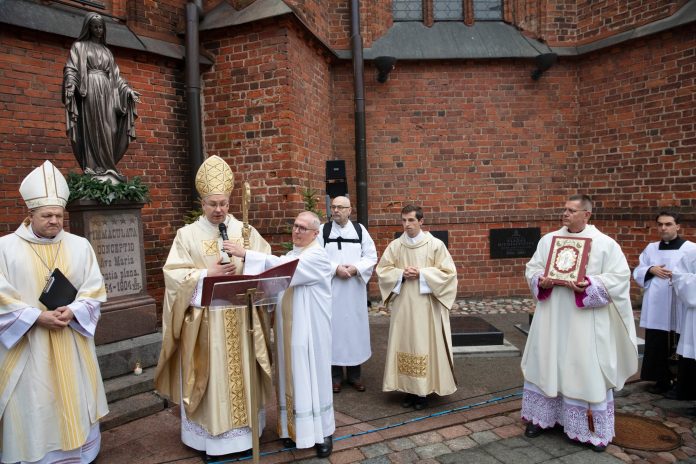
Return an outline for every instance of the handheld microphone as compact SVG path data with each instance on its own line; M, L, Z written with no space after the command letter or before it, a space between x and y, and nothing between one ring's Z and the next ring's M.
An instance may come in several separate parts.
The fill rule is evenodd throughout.
M221 238L225 241L229 240L227 233L227 228L225 224L221 222L218 226ZM227 256L229 257L233 256L229 253L227 253Z
M220 223L218 226L221 238L225 241L229 240L227 233L227 228L225 224L224 223Z

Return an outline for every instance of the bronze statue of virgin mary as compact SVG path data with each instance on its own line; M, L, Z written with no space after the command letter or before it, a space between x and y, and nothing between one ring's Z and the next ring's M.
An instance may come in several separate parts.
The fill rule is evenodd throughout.
M63 74L63 90L62 95L66 113L67 133L70 139L74 155L85 173L101 176L112 176L119 180L123 179L116 169L116 165L124 154L130 142L135 139L135 120L137 116L135 104L140 102L139 93L132 89L120 75L118 67L111 52L106 45L106 29L104 20L98 13L88 13L84 20L82 30L77 40L73 43Z

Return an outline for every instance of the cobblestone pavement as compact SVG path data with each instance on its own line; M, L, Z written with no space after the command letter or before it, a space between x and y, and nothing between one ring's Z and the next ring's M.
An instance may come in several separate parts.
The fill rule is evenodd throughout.
M533 298L519 297L508 297L510 298L488 299L461 299L456 301L452 308L451 313L452 316L463 315L485 315L498 314L529 313L534 311L535 305ZM372 301L369 311L370 316L389 316L389 310L382 305L380 301ZM640 308L634 311L634 318L637 322L640 318Z
M520 313L529 312L534 309L535 304L533 298L515 297L510 298L490 299L461 299L456 301L451 311L451 315L475 315L498 314ZM389 314L388 310L378 301L372 301L371 306L369 311L371 316L385 316Z
M328 459L313 458L297 461L303 463L330 463L335 464L352 463L375 464L408 463L437 464L464 463L506 463L515 464L538 463L652 463L696 463L696 417L684 415L685 408L696 406L696 402L669 401L645 391L646 382L636 382L627 386L615 399L617 412L624 412L659 420L682 437L682 446L667 452L652 452L633 450L610 445L605 453L597 453L585 446L571 441L559 430L551 430L532 440L524 436L524 425L520 420L519 407L505 413L384 441L337 451ZM421 427L427 427L427 418Z

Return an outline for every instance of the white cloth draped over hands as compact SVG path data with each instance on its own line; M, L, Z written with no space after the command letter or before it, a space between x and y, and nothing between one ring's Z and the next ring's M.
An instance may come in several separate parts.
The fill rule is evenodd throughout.
M665 331L681 332L680 326L682 318L680 305L675 305L673 315L672 306L673 293L669 279L665 279L654 276L648 279L649 269L653 266L663 266L672 272L687 250L696 250L696 244L687 241L678 249L669 249L663 250L659 249L660 242L650 243L641 253L639 257L639 265L633 270L633 278L639 286L645 289L641 309L640 327Z

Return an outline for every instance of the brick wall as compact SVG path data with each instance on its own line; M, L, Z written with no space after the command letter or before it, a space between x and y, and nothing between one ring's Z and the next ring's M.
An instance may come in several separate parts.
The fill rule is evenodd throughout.
M579 66L580 148L578 154L577 170L580 187L594 196L598 206L599 217L610 221L635 219L621 230L622 244L632 266L637 264L637 257L647 241L658 239L654 229L654 216L660 209L674 207L689 214L684 225L686 236L695 239L696 183L696 131L695 122L696 93L694 44L696 33L693 28L685 26L673 31L634 41L624 47L618 47L588 56Z
M540 28L545 22L544 10L539 8L539 2L535 0L511 0L503 2L503 15L504 21L509 23L514 24L527 34L534 37L538 37L542 34Z
M60 99L62 71L72 41L54 36L5 26L0 33L0 144L0 209L3 219L0 223L0 235L16 229L25 216L25 206L19 195L18 188L24 176L47 159L56 164L63 174L80 171L65 133L65 115ZM132 144L118 167L127 177L140 176L151 188L152 202L143 209L145 252L150 294L160 298L163 284L161 269L174 236L175 229L183 223L182 219L190 201L188 194L187 156L185 152L185 107L183 101L183 77L178 63L142 54L111 48L122 75L141 94L142 103L138 107L139 119L136 125L138 140Z
M146 36L174 42L182 42L177 33L185 31L185 10L186 0L126 0L126 4L127 24L135 33Z
M577 3L577 43L581 44L591 42L630 29L662 19L671 15L688 2L686 0L585 0Z
M126 23L131 30L137 34L172 42L180 43L181 39L176 35L185 30L185 6L188 0L96 0L102 7L93 7L83 4L77 0L62 0L58 2L48 1L43 3L55 3L59 9L66 4L85 11L93 11L108 16L112 16ZM248 3L255 0L247 0Z
M279 23L270 21L236 29L219 31L205 39L205 47L216 56L216 64L204 76L206 153L216 154L231 162L239 183L248 179L252 190L250 220L274 246L287 239L287 226L303 207L301 192L304 188L323 189L325 161L331 152L331 101L329 95L331 81L327 52L292 21L286 20ZM241 218L241 201L237 189L233 194L231 212Z
M287 31L285 27L271 27L269 23L242 26L233 33L226 29L205 37L203 46L215 56L215 64L203 77L205 151L207 155L217 155L229 161L234 168L237 187L244 181L250 182L252 193L252 213L255 227L267 233L279 233L285 220L284 204L299 201L293 195L295 190L283 181L292 168L290 124L291 115L286 107L289 96L290 67L288 61ZM239 189L235 189L232 200L232 213L241 218Z
M377 84L372 67L366 68L366 93L369 217L371 231L381 251L400 228L399 210L408 202L417 202L425 208L428 228L450 230L451 250L459 269L480 269L486 284L481 286L461 281L459 291L463 295L501 294L526 288L520 278L525 260L489 260L488 229L504 224L522 227L558 220L557 208L574 188L573 156L577 148L577 103L574 95L577 84L574 66L556 66L553 74L537 82L530 80L527 63L509 61L473 62L401 62L386 84ZM335 68L334 92L336 153L347 161L351 194L355 194L351 66L345 64ZM512 268L518 277L511 283L505 276Z
M304 24L321 40L329 46L335 49L347 49L351 47L350 41L351 33L351 0L337 0L323 3L311 0L287 0L286 4L291 7ZM360 5L361 34L363 41L363 46L367 48L390 28L392 24L391 0L361 0Z
M331 120L333 115L330 92L331 88L331 73L328 53L299 27L290 27L289 32L289 60L291 75L291 94L290 107L292 114L293 135L292 139L297 151L295 155L295 170L293 182L298 189L309 188L323 192L325 180L325 161L332 156L332 143Z
M547 2L541 7L539 14L544 17L540 22L539 26L540 38L548 43L549 46L575 46L577 38L577 0L557 0Z

